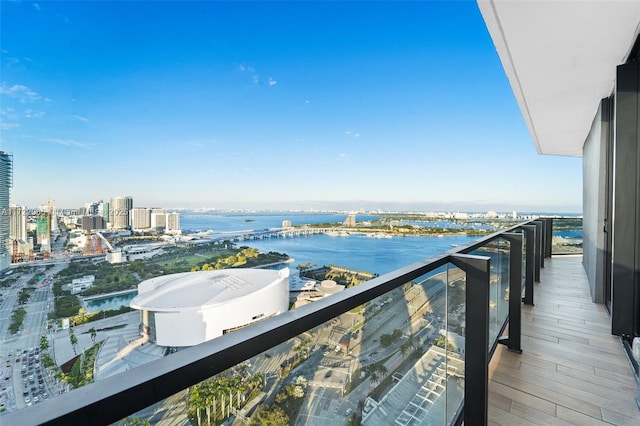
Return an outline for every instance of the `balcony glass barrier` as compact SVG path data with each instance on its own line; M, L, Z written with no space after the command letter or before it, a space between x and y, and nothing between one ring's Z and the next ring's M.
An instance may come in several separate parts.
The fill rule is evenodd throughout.
M48 421L62 424L92 415L125 425L140 420L157 424L161 419L203 425L228 423L232 418L248 424L258 424L265 419L281 419L284 424L310 424L314 418L333 424L350 424L359 420L363 424L452 424L459 420L464 406L467 315L467 273L450 261L458 253L488 258L490 267L486 285L489 289L488 303L484 305L488 313L488 353L495 345L509 315L509 281L510 243L496 233L474 244L398 270L202 344L181 350L160 347L154 359L139 359L139 365L129 370L101 361L100 353L135 346L140 335L138 327L129 331L127 341L95 343L91 325L75 326L76 343L67 346L82 353L74 370L61 376L55 364L47 371L44 365L52 346L72 338L67 329L44 335L47 343L34 341L33 347L19 354L21 364L26 356L26 385L14 387L31 397L30 361L39 353L47 397L31 408L21 397L20 413L10 413L4 418L10 422L19 419L21 424L36 424ZM69 374L78 378L77 389L69 391ZM121 327L116 316L107 327ZM36 395L42 395L35 373ZM114 412L123 414L113 419ZM113 375L106 374L111 367Z
M449 264L422 276L332 319L168 398L162 402L123 419L121 424L157 418L181 422L187 419L193 424L210 425L238 419L246 424L353 424L358 421L365 425L394 424L407 425L416 423L450 424L461 409L464 392L464 301L465 273Z
M509 243L502 238L498 238L468 253L472 255L487 256L491 257L490 270L489 334L489 347L490 349L501 333L504 325L508 317L509 285Z
M552 248L552 254L582 254L583 250L583 236L582 219L580 216L575 218L553 218L553 225Z

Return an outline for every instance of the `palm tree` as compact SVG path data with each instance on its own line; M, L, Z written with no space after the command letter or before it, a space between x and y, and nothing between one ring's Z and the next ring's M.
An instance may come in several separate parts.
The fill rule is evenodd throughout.
M372 383L376 384L379 382L380 378L376 372L377 371L372 371L370 375L370 379Z
M400 347L400 351L404 359L407 355L409 351L409 346L406 341L403 343L402 343Z
M88 330L90 333L92 342L95 346L95 341L97 333L97 332L94 326Z
M78 339L75 335L72 328L69 328L69 334L70 342L72 346L74 353L74 355L77 355L77 352L76 347L78 343Z
M44 335L42 335L40 341L40 348L42 352L46 352L47 351L49 347L49 343L47 337Z
M388 370L385 365L381 363L377 368L377 370L381 377L386 377L388 374Z
M201 416L200 409L202 405L203 401L202 396L200 392L200 385L195 385L190 388L189 395L189 402L190 408L195 410L197 419L198 426L201 426Z

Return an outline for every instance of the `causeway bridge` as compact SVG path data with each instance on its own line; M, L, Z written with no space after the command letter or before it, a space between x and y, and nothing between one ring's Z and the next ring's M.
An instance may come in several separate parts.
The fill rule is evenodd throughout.
M324 234L335 235L346 235L346 230L334 227L332 228L271 228L259 230L231 231L216 233L214 235L221 236L228 235L230 240L237 242L243 241L262 240L278 238L288 238L308 236Z

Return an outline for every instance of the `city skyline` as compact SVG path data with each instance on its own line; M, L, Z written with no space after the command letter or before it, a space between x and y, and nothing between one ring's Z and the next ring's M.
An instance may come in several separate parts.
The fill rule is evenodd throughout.
M535 151L508 82L475 2L355 3L256 3L74 2L50 3L2 2L2 54L0 148L14 154L14 182L11 204L35 206L53 198L60 207L76 207L95 199L130 193L138 206L234 209L343 209L580 212L582 203L582 159L540 156Z

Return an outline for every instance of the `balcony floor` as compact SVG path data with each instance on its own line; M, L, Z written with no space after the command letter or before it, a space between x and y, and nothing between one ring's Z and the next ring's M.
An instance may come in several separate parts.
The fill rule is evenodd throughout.
M636 404L637 386L628 361L618 338L610 334L610 318L604 306L592 302L581 256L563 256L545 260L545 267L541 273L541 283L535 284L534 297L535 306L522 306L522 355L509 352L502 344L498 347L491 362L489 374L489 424L504 425L640 425L640 412Z

